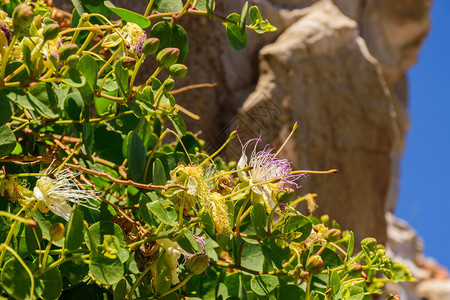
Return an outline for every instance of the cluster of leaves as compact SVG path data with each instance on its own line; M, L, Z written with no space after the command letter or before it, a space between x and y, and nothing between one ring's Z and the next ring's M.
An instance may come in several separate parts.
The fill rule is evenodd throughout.
M144 16L116 6L109 1L75 1L70 28L64 29L50 17L52 12L42 1L32 4L11 0L0 2L0 162L0 240L1 294L17 299L56 299L60 297L104 299L177 299L181 298L264 299L363 299L380 292L384 281L412 280L404 267L391 261L374 239L363 240L360 253L353 254L354 238L351 232L342 233L338 225L324 217L320 219L303 215L293 208L301 201L313 201L313 195L296 198L287 185L298 178L287 163L266 149L247 158L245 145L240 163L226 163L216 155L226 144L210 157L202 150L203 142L187 130L180 112L192 118L196 116L175 102L175 80L184 77L188 71L183 62L189 51L188 37L183 27L175 23L183 16L193 14L223 21L230 44L236 51L245 48L248 29L262 34L276 29L261 17L258 7L245 4L241 14L232 14L225 18L214 13L215 0L150 0ZM144 59L152 60L154 67L144 84L134 85ZM168 133L176 137L175 142L164 141ZM118 15L121 21L109 21L111 13ZM165 127L169 122L176 131ZM227 142L237 135L233 132Z

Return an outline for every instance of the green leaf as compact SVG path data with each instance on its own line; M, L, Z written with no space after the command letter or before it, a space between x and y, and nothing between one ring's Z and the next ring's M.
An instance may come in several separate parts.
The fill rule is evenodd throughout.
M97 245L102 245L104 240L105 235L111 235L116 236L119 240L122 247L126 245L125 240L124 242L125 234L121 228L116 224L112 222L106 221L101 221L91 225L88 229L92 238L93 238L93 242ZM91 249L92 246L87 232L85 232L84 239L88 248Z
M79 61L77 67L86 79L86 84L79 88L81 96L86 104L92 104L94 99L94 89L96 85L97 77L97 63L95 59L89 55L85 54L87 55L82 56Z
M177 63L182 63L186 57L189 50L189 40L186 32L183 27L177 24L173 26L168 22L163 21L154 25L151 31L151 37L155 37L160 40L160 44L158 50L156 54L160 51L165 48L179 48L180 52ZM165 2L174 2L172 1L162 1ZM155 90L154 86L151 87Z
M83 215L82 211L76 206L72 211L72 213L68 223L67 223L65 243L65 248L70 251L78 249L82 244L84 240L84 236L83 231L84 230Z
M3 289L11 296L17 299L30 299L31 281L30 276L22 265L16 258L12 258L5 263L2 270L1 275L1 280ZM33 272L34 268L33 264L29 261L25 261L25 263L29 269Z
M331 288L334 295L335 295L339 292L341 284L340 283L340 277L338 273L334 269L331 274Z
M118 8L113 4L109 1L104 1L105 6L109 8L109 9L120 17L127 22L131 22L136 24L143 29L144 29L150 26L151 22L146 18L144 16L129 10L122 8Z
M288 247L286 247L282 248L282 247L276 244L276 240L273 238L269 238L265 240L265 244L263 245L262 246L262 252L266 258L273 262L278 269L282 269L283 268L282 264L283 262L288 260L290 255L290 251Z
M239 28L239 23L241 19L241 15L234 13L232 13L226 18L231 21L236 22L236 24L228 22L226 24L226 34L229 42L233 49L237 51L241 51L242 50L246 47L247 43L247 33L245 29L242 33L240 26Z
M107 130L105 126L101 126L94 130L94 148L98 155L103 158L111 161L117 164L122 164L123 160L122 152L121 150L123 142L122 136L119 133Z
M83 147L84 151L89 157L90 161L91 159L91 155L93 151L93 146L94 138L93 140L94 135L93 130L93 126L89 123L85 123L83 127L82 138Z
M39 246L38 242L36 239L36 235L39 239L42 235L42 233L38 225L36 228L25 226L22 222L18 228L18 231L16 235L17 237L17 244L16 248L18 253L21 257L26 257L34 252Z
M239 26L242 34L245 32L246 28L246 19L248 7L248 1L246 1L242 9L239 22Z
M261 246L256 244L246 244L242 253L241 260L241 265L247 268L260 272L264 269L262 269L263 266L264 256L261 249Z
M89 263L89 270L92 275L98 280L102 283L106 284L111 285L117 282L122 278L124 271L124 266L118 257L114 258L107 257L102 255L94 254L91 252Z
M279 278L276 276L268 275L262 274L264 275L257 275L251 279L251 288L253 292L257 295L262 296L266 296L273 292L280 284Z
M307 239L311 233L312 228L312 224L308 218L302 215L297 215L293 216L290 216L287 220L283 227L282 232L291 240L295 242L301 242Z
M256 25L262 22L262 17L260 13L259 9L256 5L251 7L250 6L249 12L249 16L250 24L252 25Z
M27 67L20 72L14 76L8 81L11 82L22 81L26 81L30 78L30 74L28 72ZM14 61L10 63L6 66L5 75L5 77L11 74L17 69L24 64L20 61Z
M63 283L61 273L59 268L53 268L46 272L37 279L36 286L36 293L40 298L45 299L58 299L62 292ZM47 262L47 266L55 261L50 257L48 257ZM39 259L35 259L34 263L37 269L39 263Z
M343 299L348 300L362 300L364 297L364 291L361 287L357 286L349 286L348 288L344 288L341 292Z
M186 133L186 126L184 121L180 114L172 114L170 117L171 121L180 137L184 136Z
M260 203L256 203L253 207L250 213L250 217L256 233L261 239L265 239L266 237L266 229L265 231L266 223L266 219L267 215L265 207L261 204Z
M71 284L75 285L80 283L87 276L89 271L89 267L87 264L80 260L81 261L68 261L64 263L60 266L60 268L62 275L68 279Z
M354 245L354 235L352 231L350 231L350 235L347 250L347 255L345 259L345 261L348 261L351 257L353 253Z
M324 265L325 268L329 268L331 269L339 266L343 264L343 261L337 253L332 250L328 248L325 248L320 255L323 261ZM321 247L322 246L316 245L313 249L313 253L316 253Z
M81 115L84 103L80 93L79 93L74 92L67 95L64 101L64 110L67 114L68 117L73 120L79 120L81 119Z
M160 159L156 158L156 159L153 164L153 184L158 185L165 185L167 181L165 174L165 170L163 165Z
M146 153L144 145L142 141L136 132L131 131L128 136L127 154L129 170L130 175L133 180L137 182L142 182L142 177L144 172L146 161Z
M146 194L143 194L142 197L139 202L139 212L143 220L149 225L153 226L157 226L155 220L150 212L147 208L146 204L153 201L159 201L160 198L161 200L161 196L155 191L151 191Z
M186 233L179 238L177 240L178 245L179 244L182 249L191 254L194 254L198 252L198 245L193 235L190 231L187 231Z
M298 286L294 285L281 285L278 289L278 295L277 299L306 299L306 295L305 291Z
M50 240L50 235L49 231L51 226L56 223L63 221L65 220L58 216L48 217L44 216L43 214L38 211L37 211L33 214L32 218L38 223L39 227L42 231L42 235L48 240ZM51 242L55 245L59 247L62 247L64 243L64 239L60 240Z
M1 127L0 125L0 157L6 156L10 154L14 149L16 145L16 139L14 134L10 128L6 125L2 125Z
M42 116L49 119L55 119L59 117L59 113L57 111L53 111L49 106L49 103L46 103L42 101L30 93L27 94L28 102L31 104L35 111L36 111Z
M152 9L157 10L155 11L159 13L172 12L176 12L182 10L183 6L183 4L181 0L173 0L169 1L165 0L155 0Z
M122 60L120 60L115 64L114 69L114 73L120 90L124 97L128 97L128 72L122 65Z
M127 282L125 279L121 279L117 284L114 289L113 298L113 300L120 300L125 299L128 292L127 286Z
M208 12L208 17L211 17L210 13L215 10L215 1L213 0L200 0L197 2L196 9L206 11Z
M10 119L12 115L12 111L10 102L8 98L0 92L0 126L6 124Z
M69 70L66 75L61 81L68 85L75 88L79 88L83 86L86 82L86 79L80 71L79 71L75 68L69 68Z
M150 202L146 203L146 205L150 212L154 215L162 222L168 225L173 226L177 226L177 222L174 221L169 215L160 201L153 201L155 202Z

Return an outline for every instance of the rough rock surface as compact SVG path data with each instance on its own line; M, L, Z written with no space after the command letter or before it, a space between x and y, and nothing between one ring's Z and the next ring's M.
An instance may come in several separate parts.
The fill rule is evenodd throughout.
M402 299L413 300L420 300L424 299L431 300L446 300L450 299L450 280L448 271L432 259L423 256L423 243L416 233L407 222L396 217L388 212L386 215L388 241L386 245L387 254L395 261L403 264L410 270L412 275L417 281L398 284L389 283L386 288L393 293L398 294Z
M250 33L247 49L237 53L227 43L222 24L201 18L185 18L186 26L190 39L190 54L186 62L191 73L181 85L205 82L217 82L216 88L193 90L177 96L178 102L201 116L202 120L189 122L190 128L202 129L208 150L216 149L238 124L242 139L262 135L263 140L275 147L281 145L296 120L300 122L300 127L281 155L293 161L296 168L319 169L338 168L342 173L331 176L310 176L302 182L302 192L318 192L319 213L328 212L346 228L356 228L357 237L372 235L385 242L386 227L383 212L394 208L397 195L398 167L403 150L404 138L409 125L407 110L408 96L405 72L415 61L422 42L429 27L430 0L401 0L393 4L389 0L320 1L258 0L249 3L258 5L261 11L279 30L275 33L260 35ZM217 13L223 15L240 10L243 0L218 1ZM241 151L237 144L226 153L231 158L237 158ZM204 31L205 25L212 26L212 30ZM205 43L216 47L204 47Z
M415 62L422 42L429 28L431 0L355 0L253 0L250 5L257 4L265 18L279 29L274 33L260 35L249 32L247 49L236 53L227 43L224 26L219 21L193 16L180 19L190 38L190 52L186 61L191 75L178 82L176 87L207 82L217 82L216 88L196 89L177 95L177 102L200 116L200 121L188 120L188 127L194 131L201 130L208 151L220 146L228 133L238 125L242 139L262 134L264 142L276 147L282 144L294 122L300 121L299 129L281 154L294 162L295 169L339 169L341 174L326 176L310 176L302 181L302 192L314 192L318 194L319 213L328 212L346 228L354 228L358 237L372 235L385 242L386 232L384 211L394 209L397 194L398 166L403 151L404 137L409 125L407 110L408 97L405 71ZM216 13L224 16L241 9L244 0L217 1ZM146 5L139 1L116 0L117 5L143 11ZM238 144L226 154L236 159L240 152ZM144 67L151 71L155 63L148 59Z

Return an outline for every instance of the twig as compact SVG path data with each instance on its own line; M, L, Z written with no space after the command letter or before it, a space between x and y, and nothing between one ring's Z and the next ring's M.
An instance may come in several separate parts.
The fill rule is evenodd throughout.
M179 188L187 191L188 188L180 184L171 184L162 186L150 184L144 184L135 182L131 180L123 180L117 179L113 177L108 173L101 172L92 170L75 164L66 163L65 165L70 168L81 171L88 174L101 177L106 178L117 184L124 185L129 185L135 187L139 189L158 190L167 190L171 188ZM0 158L0 162L11 162L15 163L20 162L34 162L38 161L51 163L53 159L49 157L45 156L5 156L7 157ZM58 165L62 162L56 161L54 163Z

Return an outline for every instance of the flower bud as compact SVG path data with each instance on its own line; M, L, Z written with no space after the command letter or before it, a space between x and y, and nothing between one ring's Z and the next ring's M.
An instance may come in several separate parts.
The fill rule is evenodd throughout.
M171 65L175 64L177 60L180 53L180 50L176 48L166 48L162 50L161 50L156 57L157 62L159 63L161 67L165 68L169 68Z
M359 276L362 273L363 269L361 265L356 263L353 263L347 267L347 270L350 275L355 275Z
M361 245L365 245L370 251L374 251L376 248L377 244L377 240L374 238L366 238L361 241Z
M308 272L314 275L319 273L323 270L324 266L324 264L322 259L319 254L315 254L311 256L310 256L307 261L305 267Z
M69 43L62 46L58 49L58 52L60 60L63 61L67 60L69 56L70 56L77 53L78 49L79 49L77 45L73 43Z
M122 66L127 69L134 69L134 68L136 64L136 59L135 59L131 57L123 57L121 58L122 62Z
M51 240L54 241L58 241L62 239L64 237L65 231L64 225L61 223L56 223L51 226L49 231Z
M15 9L13 13L12 18L13 25L15 29L22 29L26 28L30 26L34 18L34 15L33 10L31 6L25 3L20 3Z
M329 215L323 215L320 217L320 221L326 226L328 226L328 225L330 221Z
M341 231L337 229L333 228L326 231L325 235L325 239L330 242L334 242L340 239L341 237Z
M142 50L143 54L148 55L154 54L158 50L160 42L161 41L157 38L150 38L146 40L145 40L142 46Z
M46 25L43 30L43 36L44 40L51 40L55 39L58 35L60 30L60 26L57 24L53 23L53 24Z
M79 59L79 56L75 54L72 54L74 55L70 55L67 59L67 62L68 66L72 67L76 67L78 63Z
M175 81L173 79L169 78L164 81L163 86L164 91L168 91L172 89L173 89L174 85L175 85Z
M196 254L189 259L186 264L187 269L192 273L196 275L203 273L205 271L209 264L209 257L205 254Z
M291 202L294 196L294 190L290 188L287 188L283 190L278 192L276 196L279 203L287 203Z
M170 65L169 71L172 78L174 78L178 79L183 78L186 74L188 70L188 69L185 65L181 64L175 64L171 66Z

